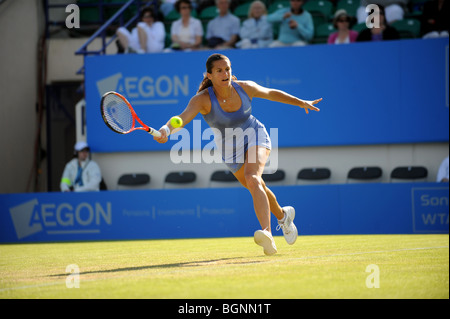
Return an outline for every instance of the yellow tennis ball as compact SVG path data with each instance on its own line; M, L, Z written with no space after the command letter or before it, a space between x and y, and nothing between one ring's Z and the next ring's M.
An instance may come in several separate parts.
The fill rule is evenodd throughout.
M171 118L170 123L173 128L177 128L182 126L183 125L183 121L180 117L176 116L175 116Z

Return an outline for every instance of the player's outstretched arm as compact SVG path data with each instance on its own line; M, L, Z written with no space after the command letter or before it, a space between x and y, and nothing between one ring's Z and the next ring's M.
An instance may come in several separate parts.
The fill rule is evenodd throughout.
M245 81L245 85L249 88L245 91L251 92L251 97L261 98L282 103L287 104L298 106L305 109L305 111L308 115L309 111L307 110L319 111L321 110L314 105L322 101L322 98L314 100L303 100L296 97L283 91L275 89L269 88L264 87L254 82L250 81Z

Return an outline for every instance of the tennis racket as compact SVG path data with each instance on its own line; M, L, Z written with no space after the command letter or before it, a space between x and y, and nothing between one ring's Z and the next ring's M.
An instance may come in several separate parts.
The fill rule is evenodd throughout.
M121 134L127 134L137 130L143 130L156 137L160 137L161 133L143 123L139 118L131 105L123 95L113 91L103 94L101 101L101 115L106 125L115 132ZM137 121L141 126L136 127Z

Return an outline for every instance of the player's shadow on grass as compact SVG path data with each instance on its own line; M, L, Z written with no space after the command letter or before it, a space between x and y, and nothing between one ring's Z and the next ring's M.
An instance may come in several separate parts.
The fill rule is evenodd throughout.
M132 267L128 267L112 269L97 270L80 272L79 275L97 274L106 273L110 273L130 271L135 271L153 269L181 268L184 267L196 267L216 265L239 265L259 263L264 262L262 259L261 261L253 260L242 261L246 257L231 257L229 258L224 258L208 260L196 261L174 263L143 266ZM60 274L49 275L48 277L67 277L68 273Z

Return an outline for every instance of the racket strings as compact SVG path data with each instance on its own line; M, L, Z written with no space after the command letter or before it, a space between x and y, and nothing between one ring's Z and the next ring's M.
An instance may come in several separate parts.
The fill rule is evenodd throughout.
M134 126L134 118L132 113L130 109L126 103L120 97L113 94L108 94L103 102L103 111L104 117L112 129L120 133L126 133L130 131Z

